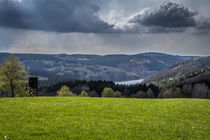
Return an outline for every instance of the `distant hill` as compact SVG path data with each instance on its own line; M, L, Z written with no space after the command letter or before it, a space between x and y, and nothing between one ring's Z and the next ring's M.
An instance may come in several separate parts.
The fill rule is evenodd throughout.
M203 69L206 68L210 67L210 57L202 57L196 60L190 60L178 63L171 67L156 74L148 78L145 82L162 82L179 78L184 76L187 75L194 73Z
M192 59L197 59L197 57L179 56L172 55L160 53L142 53L144 54L130 55L107 55L103 56L99 55L89 55L77 54L73 55L61 54L51 54L53 55L45 54L12 54L18 57L24 65L30 75L40 76L44 78L57 79L65 79L72 78L70 79L91 80L102 80L121 81L141 79L144 79L151 75L168 68L177 63ZM0 53L0 63L10 55L10 53Z

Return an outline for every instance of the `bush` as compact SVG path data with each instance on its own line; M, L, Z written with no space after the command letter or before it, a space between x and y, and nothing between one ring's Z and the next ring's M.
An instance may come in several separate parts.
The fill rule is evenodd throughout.
M88 97L88 93L84 90L83 90L80 95L80 97Z
M146 98L147 96L147 94L145 92L141 91L138 92L134 95L132 95L132 98Z
M27 89L19 94L17 95L20 97L34 97L36 93L33 89L29 88L27 88Z
M110 88L104 88L103 92L102 93L102 97L115 97L115 92Z
M65 86L62 86L61 88L57 93L58 96L74 96L74 94L70 91L69 87Z

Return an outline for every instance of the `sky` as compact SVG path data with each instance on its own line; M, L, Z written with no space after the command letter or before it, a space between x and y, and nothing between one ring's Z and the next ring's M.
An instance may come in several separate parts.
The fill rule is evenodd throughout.
M177 55L198 55L203 56L210 55L210 0L0 0L0 52L23 53L30 53L53 54L63 53L70 54L98 54L102 55L109 54L135 54L147 52L156 52L167 53Z

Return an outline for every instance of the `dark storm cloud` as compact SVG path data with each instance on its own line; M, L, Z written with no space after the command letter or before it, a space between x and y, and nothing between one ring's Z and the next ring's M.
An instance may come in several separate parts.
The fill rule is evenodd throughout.
M148 17L152 13L156 13L160 11L163 0L23 0L20 2L22 0L0 0L0 51L16 52L23 53L76 53L99 54L122 53L131 54L145 52L160 52L184 55L210 55L210 51L209 47L210 41L210 7L210 0L170 0L175 6L177 2L185 6L180 5L181 8L174 6L174 12L179 15L186 15L185 12L189 12L188 17L182 16L184 20L178 23L185 23L179 29L178 25L169 24L149 25L138 22L130 23L128 19L133 19L136 15ZM197 16L194 11L186 8L187 7L199 11ZM105 32L118 32L113 34L107 33ZM114 29L110 25L115 24ZM190 18L193 22L189 24ZM26 29L34 29L32 30L24 30ZM172 10L164 10L169 11L173 12ZM51 32L44 32L46 31L53 31ZM62 32L68 32L63 34Z
M134 23L145 26L153 26L167 28L176 28L195 27L196 25L196 21L194 17L195 16L197 15L197 12L189 10L188 8L183 6L184 5L174 3L172 2L164 2L159 8L155 9L149 9L144 11L144 13L136 16L132 19L129 21L132 23Z
M11 0L0 0L0 26L5 27L11 28L30 29L47 31L60 32L88 32L99 33L112 32L113 25L110 25L99 18L97 14L99 7L91 0L33 0L22 0L22 2Z

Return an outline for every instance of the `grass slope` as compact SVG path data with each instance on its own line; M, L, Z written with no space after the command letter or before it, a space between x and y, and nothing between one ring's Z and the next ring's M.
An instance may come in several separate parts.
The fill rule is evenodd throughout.
M0 98L0 139L6 136L13 140L33 139L36 140L71 139L118 139L196 139L210 139L210 100L190 99L127 99L105 98L98 98L60 97L37 97L33 98Z

